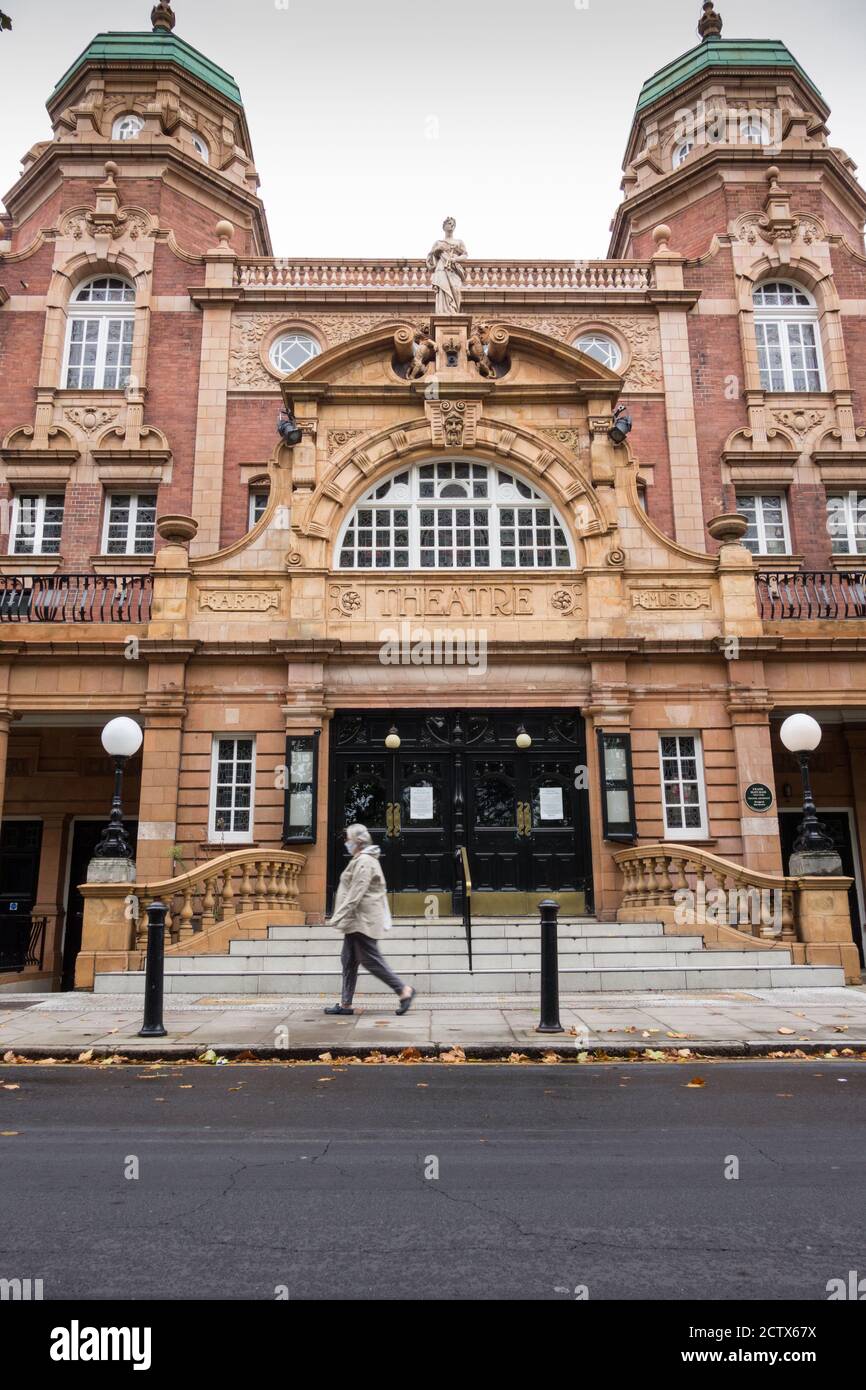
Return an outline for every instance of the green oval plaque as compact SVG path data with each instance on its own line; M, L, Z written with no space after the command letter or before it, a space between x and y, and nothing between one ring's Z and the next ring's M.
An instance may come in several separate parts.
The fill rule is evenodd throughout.
M765 784L759 783L749 784L744 793L744 801L748 808L755 812L765 812L771 809L774 803L774 795L772 789Z

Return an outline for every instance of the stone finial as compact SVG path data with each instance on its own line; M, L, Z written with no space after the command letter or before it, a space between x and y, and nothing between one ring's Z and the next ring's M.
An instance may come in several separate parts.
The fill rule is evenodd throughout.
M102 187L107 188L114 188L115 184L114 180L120 168L115 160L108 160L104 162L105 181Z
M712 538L723 544L739 544L748 529L748 521L744 515L737 513L721 513L708 520L707 529Z
M171 5L160 0L154 6L151 13L151 23L154 32L163 31L170 32L175 28L176 18Z
M659 224L652 232L653 239L659 251L666 251L669 247L669 243L672 235L671 228L665 224Z
M225 219L218 221L215 229L221 246L228 246L234 230L232 223Z
M184 545L189 543L197 534L198 524L193 518L179 514L165 514L157 518L156 526L160 537L168 543Z
M703 14L698 24L698 33L703 41L721 38L723 22L722 17L715 9L713 0L704 0L703 9Z

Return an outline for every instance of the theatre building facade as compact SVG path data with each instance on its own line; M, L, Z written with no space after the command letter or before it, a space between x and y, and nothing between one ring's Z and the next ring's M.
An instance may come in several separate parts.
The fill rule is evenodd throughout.
M28 150L0 227L0 810L0 921L45 923L22 974L0 973L0 986L91 987L95 975L140 967L146 901L170 901L173 951L226 951L230 936L259 934L268 922L321 923L343 863L341 828L360 820L380 843L395 917L460 915L470 876L474 914L522 916L552 895L565 915L677 924L676 892L696 883L777 893L777 918L700 927L709 949L739 943L859 977L863 945L863 850L866 839L866 289L863 193L850 158L831 141L826 100L781 41L726 40L712 5L703 6L699 43L646 81L633 118L607 259L518 262L472 259L446 209L431 209L431 252L396 262L274 257L240 94L231 76L177 35L170 6L156 5L148 31L97 35L48 97L51 134ZM844 869L823 882L788 872L802 805L801 769L778 737L783 719L804 710L824 731L810 765L818 808ZM140 723L144 743L125 768L122 802L135 857L134 883L83 886L111 802L114 768L99 739L105 723L123 714Z

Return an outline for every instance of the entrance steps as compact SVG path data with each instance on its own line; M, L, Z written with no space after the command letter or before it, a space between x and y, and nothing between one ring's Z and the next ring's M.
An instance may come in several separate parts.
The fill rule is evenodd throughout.
M789 950L705 950L701 936L665 935L661 923L613 923L578 917L563 917L558 928L560 989L562 993L721 990L752 990L779 987L844 986L844 972L836 967L793 965ZM472 923L473 973L469 972L464 928L459 918L398 919L380 944L392 969L422 995L485 994L507 995L537 992L540 980L539 923L537 919L480 918ZM228 955L168 956L165 971L165 994L339 995L341 937L326 926L271 927L265 939L231 941ZM97 974L94 987L96 993L137 993L143 990L144 972ZM380 982L362 970L359 980L360 992L388 992Z

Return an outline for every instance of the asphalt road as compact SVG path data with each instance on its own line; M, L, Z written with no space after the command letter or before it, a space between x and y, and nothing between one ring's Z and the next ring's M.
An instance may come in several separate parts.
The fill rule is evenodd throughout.
M827 1280L866 1273L866 1065L818 1061L526 1066L371 1065L334 1068L326 1066L0 1067L0 1106L0 1277L43 1278L45 1298L273 1299L282 1285L290 1299L569 1299L584 1284L591 1299L826 1299Z

